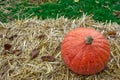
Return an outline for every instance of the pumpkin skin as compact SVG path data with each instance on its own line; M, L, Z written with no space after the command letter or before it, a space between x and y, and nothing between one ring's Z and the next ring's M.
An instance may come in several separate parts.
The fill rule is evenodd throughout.
M64 39L61 46L61 55L64 62L69 69L76 73L84 75L88 75L95 74L101 71L105 68L106 65L109 60L110 56L110 46L107 40L102 34L98 32L93 29L87 28L77 28L69 32L68 33L64 38Z

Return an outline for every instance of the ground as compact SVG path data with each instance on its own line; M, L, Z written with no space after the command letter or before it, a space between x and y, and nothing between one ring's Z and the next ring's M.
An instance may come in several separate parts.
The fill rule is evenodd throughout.
M88 15L92 15L93 17L96 21L110 22L116 22L120 24L120 1L118 0L65 0L67 1L63 0L16 0L18 1L10 0L0 1L0 21L4 22L8 22L15 19L22 19L26 18L37 17L41 19L52 18L56 18L62 16L66 17L71 19L80 18L83 13Z

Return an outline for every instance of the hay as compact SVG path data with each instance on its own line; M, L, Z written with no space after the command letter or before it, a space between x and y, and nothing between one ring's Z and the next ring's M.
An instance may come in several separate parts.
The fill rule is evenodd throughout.
M17 20L10 23L5 23L7 24L0 23L0 36L1 34L0 41L0 80L114 80L119 80L120 78L120 25L119 25L115 23L102 23L93 21L90 16L87 16L83 15L83 17L79 19L71 20L68 19L63 17L57 19L53 19L39 20L35 19ZM104 70L97 74L88 76L84 76L76 74L71 71L66 67L61 58L60 51L60 44L62 41L65 34L69 31L78 27L90 27L95 29L100 32L107 37L111 46L111 57L109 62ZM2 46L7 43L8 43L12 45L12 49L18 49L22 50L22 54L18 56L14 55L16 54L10 53L4 54L3 51L4 47ZM35 58L31 60L29 55L33 49L37 49L36 48L40 50L40 51L39 55ZM47 61L42 61L40 57L48 55L55 57L55 61L51 62ZM115 37L112 38L108 35L106 34L110 31L115 31L116 33ZM12 36L14 35L18 35L12 39L9 38Z

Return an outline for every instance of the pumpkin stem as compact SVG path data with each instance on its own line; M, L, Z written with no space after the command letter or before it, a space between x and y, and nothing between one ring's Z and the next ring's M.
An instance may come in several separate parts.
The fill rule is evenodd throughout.
M84 38L86 39L84 40L86 44L90 45L91 43L92 45L93 40L92 36L88 36Z

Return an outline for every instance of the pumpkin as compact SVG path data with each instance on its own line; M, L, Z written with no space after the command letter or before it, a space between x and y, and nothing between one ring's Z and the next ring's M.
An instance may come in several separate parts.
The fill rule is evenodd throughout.
M61 46L61 55L64 62L69 69L76 73L84 75L88 75L95 74L101 71L105 68L106 65L109 60L110 56L110 46L107 40L102 34L95 30L90 28L77 28L69 32L68 33L64 38L62 43Z

